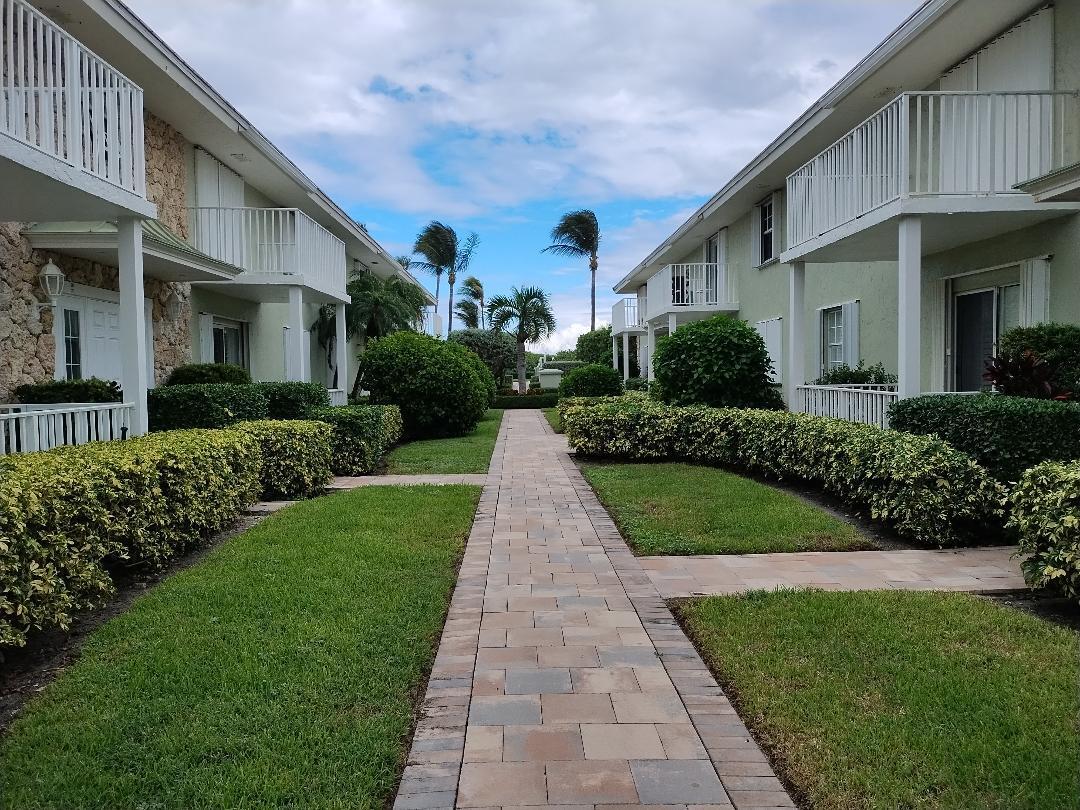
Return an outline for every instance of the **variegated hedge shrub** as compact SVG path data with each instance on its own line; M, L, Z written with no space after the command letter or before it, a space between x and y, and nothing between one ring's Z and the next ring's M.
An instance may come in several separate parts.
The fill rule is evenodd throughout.
M331 425L320 421L294 420L258 420L239 423L231 429L256 438L259 442L263 459L261 477L263 497L270 500L313 496L323 491L331 478L331 461L333 453L333 429Z
M329 423L333 428L333 447L332 470L336 475L356 476L373 472L386 454L400 439L403 431L403 422L400 409L393 405L330 407L315 409L310 418Z
M1010 496L1011 512L1009 526L1019 534L1019 555L1026 556L1021 565L1026 580L1032 588L1048 588L1074 600L1080 600L1080 461L1074 462L1045 462L1026 471Z

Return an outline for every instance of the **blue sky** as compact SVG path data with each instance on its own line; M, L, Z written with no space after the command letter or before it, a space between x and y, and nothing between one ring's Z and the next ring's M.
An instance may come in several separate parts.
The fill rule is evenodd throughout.
M597 300L598 323L609 321L612 283L638 262L826 89L918 6L917 0L499 0L127 0L164 39L395 254L408 252L415 234L433 217L482 239L471 268L491 294L524 284L539 284L552 294L560 330L544 349L567 348L588 325L588 266L540 253L560 213L585 206L596 211L603 233Z

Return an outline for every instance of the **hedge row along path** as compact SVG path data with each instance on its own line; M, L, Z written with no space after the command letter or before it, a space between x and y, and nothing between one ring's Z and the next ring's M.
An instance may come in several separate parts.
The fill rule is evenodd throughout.
M794 806L779 780L568 455L564 439L554 434L539 410L506 412L472 530L395 807L400 810L523 806L669 805L726 808Z

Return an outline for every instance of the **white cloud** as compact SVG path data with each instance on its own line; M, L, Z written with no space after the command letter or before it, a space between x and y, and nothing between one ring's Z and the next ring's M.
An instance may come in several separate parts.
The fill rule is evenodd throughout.
M587 319L585 322L575 322L559 329L545 340L536 344L530 344L529 350L543 354L553 354L561 350L574 349L579 336L589 331Z

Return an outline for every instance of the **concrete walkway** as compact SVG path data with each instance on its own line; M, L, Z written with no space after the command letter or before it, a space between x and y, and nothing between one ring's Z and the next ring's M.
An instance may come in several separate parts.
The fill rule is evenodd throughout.
M430 474L407 475L403 474L393 474L389 475L347 476L336 476L327 489L333 491L348 490L368 486L407 485L470 485L485 486L489 480L488 474L448 474L444 475Z
M552 433L540 411L508 410L504 418L465 555L395 807L401 810L543 806L579 807L663 805L674 810L794 806L763 755L664 604L660 595L567 455L564 439Z

